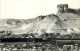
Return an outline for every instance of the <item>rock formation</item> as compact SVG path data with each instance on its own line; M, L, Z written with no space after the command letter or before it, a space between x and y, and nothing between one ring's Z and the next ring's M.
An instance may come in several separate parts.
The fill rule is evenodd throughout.
M58 11L56 15L55 14L43 15L37 17L33 19L1 19L0 22L0 31L4 31L2 30L8 31L6 30L14 32L12 33L15 34L20 34L27 33L25 34L32 33L38 33L40 35L43 33L55 33L68 34L73 32L78 33L80 33L80 22L79 24L80 20L80 9L75 9L69 8L67 4L61 4L56 7L58 7Z

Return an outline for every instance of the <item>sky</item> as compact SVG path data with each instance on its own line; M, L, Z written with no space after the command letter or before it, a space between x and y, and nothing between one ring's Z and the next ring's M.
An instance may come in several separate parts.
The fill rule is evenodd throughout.
M66 3L70 6L68 7L75 8L80 8L80 3L79 5L80 1L80 0L0 0L0 18L2 19L9 18L22 19L27 19L34 18L40 15L45 15L54 13L55 15L57 11L57 4L59 4L64 3L62 4Z

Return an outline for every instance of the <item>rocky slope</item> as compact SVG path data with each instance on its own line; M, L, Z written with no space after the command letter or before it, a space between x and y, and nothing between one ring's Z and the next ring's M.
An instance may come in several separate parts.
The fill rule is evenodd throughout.
M44 15L39 16L33 19L27 19L29 20L25 19L0 19L0 31L4 31L2 30L8 31L6 30L14 32L12 33L14 34L18 34L27 33L25 34L30 33L39 33L40 36L42 33L58 33L65 34L69 34L73 32L78 33L80 33L80 22L79 24L80 20L80 16L79 13L80 15L79 10L71 9L76 11L74 12L70 11L69 7L66 11L65 9L64 12L58 12L55 16L54 14Z
M7 31L5 30L12 31L14 33L43 33L48 32L46 33L54 32L56 32L51 30L56 30L56 29L61 27L60 21L59 17L53 14L49 14L51 15L41 16L39 16L34 19L27 20L23 19L19 20L21 19L6 19L0 20L0 28L1 32L3 30Z

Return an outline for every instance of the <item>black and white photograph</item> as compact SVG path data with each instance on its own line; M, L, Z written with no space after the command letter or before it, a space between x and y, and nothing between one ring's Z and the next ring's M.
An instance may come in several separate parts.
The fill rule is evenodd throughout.
M80 0L0 0L0 51L80 51Z

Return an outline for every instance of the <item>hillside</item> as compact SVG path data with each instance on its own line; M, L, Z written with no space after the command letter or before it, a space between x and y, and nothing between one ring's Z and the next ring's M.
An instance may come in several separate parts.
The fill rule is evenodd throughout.
M6 30L11 31L12 31L13 34L20 34L27 33L25 34L32 33L38 33L40 35L44 33L58 33L65 34L69 34L73 32L76 33L80 33L80 22L79 24L80 20L80 14L79 16L80 12L79 13L80 10L78 9L74 9L68 8L62 12L59 10L58 9L58 13L56 15L52 14L46 15L37 16L36 18L32 19L0 19L0 31L4 31L2 30L8 31ZM61 8L65 8L64 5L59 5L64 7L59 7L59 8L63 9ZM70 11L72 10L75 12Z

